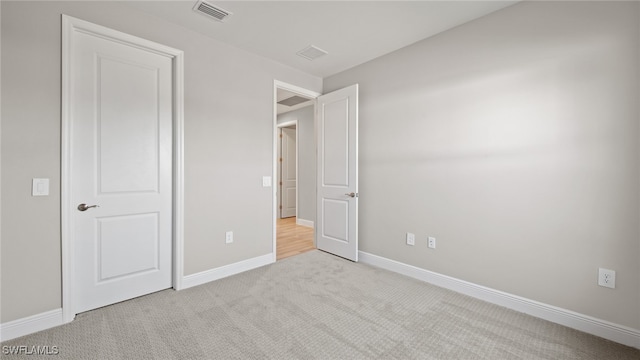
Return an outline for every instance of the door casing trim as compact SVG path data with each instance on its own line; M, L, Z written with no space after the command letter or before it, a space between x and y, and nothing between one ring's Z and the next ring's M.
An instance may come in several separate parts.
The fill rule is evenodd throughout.
M70 196L72 187L71 178L71 165L73 161L71 150L71 126L72 120L70 111L72 102L71 83L73 72L71 57L73 48L73 36L75 32L82 32L166 56L172 59L173 69L173 182L172 210L173 214L172 278L173 288L179 290L183 288L184 268L184 55L183 51L66 15L62 13L62 39L61 144L61 249L62 271L62 316L65 323L71 322L76 315L74 305L74 254L73 223L71 213L73 209Z

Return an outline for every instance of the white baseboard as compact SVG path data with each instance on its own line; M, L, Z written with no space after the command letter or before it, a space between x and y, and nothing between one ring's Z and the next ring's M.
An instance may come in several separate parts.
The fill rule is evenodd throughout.
M476 298L520 312L524 313L565 326L629 346L640 349L640 330L627 327L571 311L482 286L389 259L368 253L359 251L359 260L363 263L378 267L423 281Z
M184 276L182 280L181 289L186 289L223 278L270 264L274 262L274 257L272 253L264 255L213 269L190 275Z
M61 308L30 316L1 324L0 325L0 341L5 341L54 327L64 324L62 313L62 308Z
M307 227L314 228L314 223L313 221L297 218L296 222L297 224L298 225Z

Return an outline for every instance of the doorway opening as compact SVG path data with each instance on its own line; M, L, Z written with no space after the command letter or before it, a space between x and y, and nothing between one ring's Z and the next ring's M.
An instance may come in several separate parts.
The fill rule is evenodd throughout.
M315 131L315 98L321 94L281 82L275 81L274 86L274 186L273 237L274 261L306 252L315 249L315 238L314 231L316 186L315 182L316 156Z

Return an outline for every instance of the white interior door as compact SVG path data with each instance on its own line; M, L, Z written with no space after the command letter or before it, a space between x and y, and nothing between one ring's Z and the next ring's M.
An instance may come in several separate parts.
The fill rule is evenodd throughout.
M282 128L281 147L281 165L281 181L282 185L281 190L281 218L284 218L296 216L296 193L297 181L296 132L295 128L286 127Z
M70 47L70 129L70 198L73 206L79 206L71 212L74 267L74 309L77 313L171 287L172 271L172 121L173 71L171 58L129 43L86 32L74 32ZM89 208L83 210L82 204L86 204Z
M317 137L318 141L317 162L317 185L316 244L317 248L354 261L358 259L358 84L320 96L317 103Z

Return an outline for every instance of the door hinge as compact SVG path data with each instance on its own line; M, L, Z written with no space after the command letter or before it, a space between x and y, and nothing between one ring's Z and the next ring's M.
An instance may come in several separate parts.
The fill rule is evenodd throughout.
M280 134L279 137L282 138L283 138L283 134Z
M279 158L279 161L282 162L283 160L283 158Z
M281 206L280 204L279 209L282 209L282 205Z
M280 181L279 184L281 186L284 184Z

